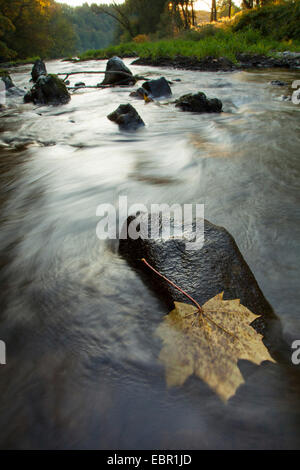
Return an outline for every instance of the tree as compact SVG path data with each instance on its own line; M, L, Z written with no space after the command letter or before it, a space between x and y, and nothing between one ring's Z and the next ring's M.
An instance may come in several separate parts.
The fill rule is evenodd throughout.
M217 13L216 0L212 0L211 7L211 22L216 21L217 21Z
M10 58L9 50L14 50L19 58L25 58L30 56L37 55L44 57L57 57L74 52L75 36L72 26L64 17L60 5L56 4L54 0L0 0L0 16L6 19L6 24L10 26L5 30L5 43L4 54L0 56L2 61Z
M114 2L108 6L104 6L92 5L93 11L99 14L104 13L114 19L118 23L120 30L120 35L125 32L125 37L131 39L137 35L142 34L148 34L155 33L157 30L159 22L168 2L167 0L152 0L151 2L148 0L127 0L122 4L117 4Z
M5 39L6 34L15 30L14 24L11 21L8 17L4 15L0 12L0 38L4 38ZM5 59L6 58L12 58L16 56L17 55L16 51L12 50L13 49L8 48L6 43L0 39L0 61Z
M137 35L142 34L151 34L164 29L166 34L169 30L189 29L196 24L196 17L194 7L195 0L138 0L126 0L122 5L113 2L109 7L93 5L94 12L105 13L115 19L125 34L126 38L131 39Z
M242 5L244 9L252 9L256 7L261 7L274 2L272 1L274 0L243 0Z
M195 19L196 21L194 7L195 0L173 0L169 5L169 9L173 14L178 16L178 14L181 19L183 29L190 29L192 25L193 27L195 24Z
M70 22L64 14L62 9L59 5L55 4L51 13L48 25L49 36L51 37L51 45L50 49L48 53L49 57L62 57L67 54L71 54L75 52L75 48L76 38L74 30Z
M225 17L229 17L229 18L233 15L234 15L241 10L232 0L218 0L217 5L217 9L218 17L220 18Z
M99 11L96 15L92 7L85 3L81 6L75 8L65 5L62 6L62 8L64 15L72 25L75 33L76 45L76 50L79 52L83 52L90 49L98 49L107 47L113 43L116 30L116 22L112 17L100 12Z
M132 39L135 35L134 31L128 11L126 3L123 5L119 5L112 1L112 4L108 7L99 6L95 4L92 5L92 9L96 14L103 13L111 17L120 24L122 28L126 30Z

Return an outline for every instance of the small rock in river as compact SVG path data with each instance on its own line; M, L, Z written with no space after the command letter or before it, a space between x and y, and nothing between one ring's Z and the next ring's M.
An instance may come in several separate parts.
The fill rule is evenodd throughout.
M188 94L181 97L176 101L176 107L180 107L184 111L189 111L199 113L218 113L222 111L222 103L218 98L211 99L207 98L205 94L201 92L195 94Z
M127 130L132 131L136 130L140 127L146 126L145 124L133 106L129 104L122 104L112 113L107 116L108 119L118 124L121 130Z
M152 98L170 97L172 94L172 92L168 82L164 77L159 78L161 79L150 80L146 82L142 85L142 88L145 89L149 96Z
M272 80L270 83L271 85L276 86L287 86L288 84L289 83L278 80Z

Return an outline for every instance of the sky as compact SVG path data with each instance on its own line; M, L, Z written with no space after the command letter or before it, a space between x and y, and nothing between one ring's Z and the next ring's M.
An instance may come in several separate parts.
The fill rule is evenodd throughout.
M100 3L104 4L104 3L108 4L112 2L111 0L55 0L59 3L63 3L67 4L71 6L78 6L83 4L84 3L92 4L93 3ZM209 4L210 6L210 0L198 0L195 4L196 9L202 10L206 10L210 10ZM123 0L117 0L117 3L122 3Z

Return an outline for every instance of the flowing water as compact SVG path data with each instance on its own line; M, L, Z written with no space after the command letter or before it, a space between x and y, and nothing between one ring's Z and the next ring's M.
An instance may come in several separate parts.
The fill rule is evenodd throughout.
M245 367L247 379L226 406L198 379L191 377L182 388L166 389L163 367L158 362L160 344L154 333L166 309L133 269L118 255L117 244L99 240L96 235L98 205L104 203L118 204L118 196L127 195L129 205L135 203L205 203L205 218L223 226L232 234L264 293L281 320L285 339L289 343L300 337L299 296L297 262L297 233L299 221L299 188L300 106L280 99L287 89L269 85L270 80L279 79L290 82L300 77L298 72L272 70L225 73L209 73L131 66L133 73L173 80L173 99L189 92L204 91L208 96L222 99L224 112L218 115L184 113L170 104L146 104L128 97L130 88L77 90L68 106L40 107L22 103L22 97L11 98L1 115L0 154L0 196L1 218L0 247L1 287L0 338L7 344L7 365L0 365L0 441L3 448L191 449L196 448L294 448L300 444L300 384L298 375L277 364ZM123 133L105 117L120 104L128 102L134 105L146 123L146 128L134 134ZM49 72L105 69L105 62L94 61L75 64L56 61L47 64ZM30 66L22 66L11 71L17 86L29 88ZM70 77L72 83L83 80L87 84L97 84L103 76L83 75Z

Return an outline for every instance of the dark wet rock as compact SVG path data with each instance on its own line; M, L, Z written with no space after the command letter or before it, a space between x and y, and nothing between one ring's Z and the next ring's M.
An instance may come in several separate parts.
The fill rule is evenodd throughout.
M159 79L151 80L145 82L141 87L134 91L130 93L130 96L135 98L142 99L146 96L150 98L155 98L168 97L172 95L171 89L169 85L170 83L163 76Z
M268 68L272 67L281 68L298 68L300 64L300 59L297 57L292 57L283 55L271 56L267 56L260 54L255 54L241 53L237 55L237 60L240 62L239 67L244 69L257 67L262 68Z
M291 101L292 99L292 97L288 95L283 95L279 98L281 102L282 101ZM299 100L300 95L300 93L298 98Z
M75 85L75 87L85 87L85 83L83 82L77 82Z
M276 86L287 86L288 84L289 83L279 80L272 80L270 83L271 85Z
M148 94L149 97L153 98L170 97L172 94L172 92L168 82L164 77L161 77L161 78L153 80L145 81L147 82L143 83L142 88L146 90Z
M131 92L129 96L134 97L138 99L139 99L143 100L145 95L148 96L148 92L142 87L139 87L138 89L132 92Z
M132 74L132 73L124 63L119 57L116 56L108 60L106 68L106 72L110 72L111 73L106 73L102 85L108 85L119 84L126 85L136 82Z
M8 72L6 71L0 71L0 78L4 84L5 85L5 89L8 90L14 87L16 87L15 86Z
M71 97L66 87L64 82L55 75L46 75L48 76L41 75L38 79L36 83L29 92L28 91L24 97L25 103L32 102L35 104L54 105L65 104L70 101Z
M141 127L145 126L145 124L133 106L129 104L123 104L118 107L115 111L107 116L108 119L118 124L120 129L123 130L132 131L136 130Z
M201 305L219 293L224 292L224 299L238 299L254 313L261 316L253 324L257 331L263 334L272 332L272 343L275 348L276 340L281 341L281 334L280 323L258 285L254 276L239 250L233 238L225 228L213 224L206 220L204 222L204 243L202 247L195 250L188 249L187 241L193 241L195 237L195 222L185 227L184 238L178 238L170 237L164 240L157 237L151 238L150 228L151 218L150 214L141 214L136 217L130 216L123 227L122 238L127 231L128 224L134 223L143 238L134 239L130 238L120 240L119 251L142 276L148 286L153 289L170 310L173 306L174 301L189 302L183 294L156 275L140 261L143 257L157 270L176 284L190 295ZM156 224L161 227L164 217L160 213L152 214L152 227ZM171 217L171 227L174 227L174 222ZM267 338L266 344L270 345Z
M218 113L222 111L222 103L218 98L211 99L207 98L205 94L201 92L195 94L190 94L184 95L177 100L175 106L180 108L184 111L187 111L199 113Z
M37 59L39 60L36 60L33 66L32 71L31 73L33 82L36 83L39 77L42 75L44 76L47 75L47 72L45 64L41 59Z
M68 85L66 86L70 85L70 80L66 80L64 81L65 85Z

